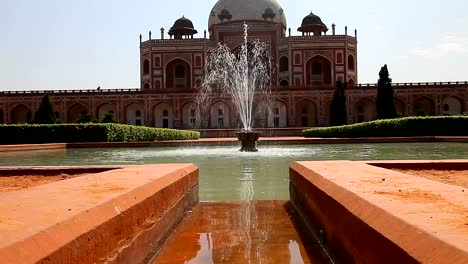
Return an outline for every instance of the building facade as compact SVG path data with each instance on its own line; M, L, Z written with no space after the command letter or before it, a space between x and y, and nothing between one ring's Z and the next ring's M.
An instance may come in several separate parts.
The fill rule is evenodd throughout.
M376 119L375 103L377 87L373 84L359 84L358 73L358 45L356 29L348 35L348 29L344 27L344 34L338 34L334 24L330 30L318 16L312 13L304 17L296 35L287 26L286 14L276 0L219 0L209 14L208 30L203 31L203 38L193 38L197 31L190 19L183 17L177 20L167 33L163 27L159 38L153 38L150 31L148 41L140 37L141 87L134 89L89 90L69 91L46 91L50 94L61 123L72 123L77 121L81 114L90 114L102 120L106 113L113 112L120 122L129 124L173 128L226 129L240 127L237 112L229 97L221 95L213 100L200 111L196 98L204 77L205 63L211 49L223 42L235 53L244 42L244 22L248 25L248 42L259 40L267 44L271 55L271 102L268 112L264 109L254 109L254 127L312 127L329 125L329 111L336 81L346 81L350 85L346 91L348 122L353 123ZM404 116L410 116L422 112L431 115L451 115L464 113L468 108L468 82L428 83L394 84L396 109ZM45 91L10 91L0 93L0 123L30 123Z

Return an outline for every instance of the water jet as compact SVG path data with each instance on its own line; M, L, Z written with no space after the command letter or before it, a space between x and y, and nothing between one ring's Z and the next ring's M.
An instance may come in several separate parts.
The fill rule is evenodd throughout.
M215 98L230 98L239 115L239 125L241 125L241 131L236 133L237 137L241 142L241 152L256 152L256 142L259 137L259 133L252 131L254 123L254 104L258 109L267 109L271 98L271 57L269 53L267 44L257 40L250 42L248 40L248 25L244 23L244 42L239 48L233 50L226 45L221 43L215 48L211 50L206 62L205 73L205 80L200 90L198 106L203 106L210 105L209 102Z

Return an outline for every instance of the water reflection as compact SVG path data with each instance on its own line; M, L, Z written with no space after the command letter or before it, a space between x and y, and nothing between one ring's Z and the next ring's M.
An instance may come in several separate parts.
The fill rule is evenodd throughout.
M188 261L183 262L185 263L190 264L202 263L209 264L213 264L213 249L212 234L210 233L199 233L199 237L198 244L200 248L198 251L196 256L192 259Z
M301 235L309 238L307 229L297 228L293 222L297 215L285 209L286 202L282 201L245 201L247 202L199 203L193 211L175 231L159 254L151 263L157 264L176 263L246 263L328 263L327 259L316 242L309 239L304 240Z
M255 193L253 183L254 182L253 175L253 164L252 160L248 159L242 159L241 164L241 178L238 180L241 182L240 191L240 200L245 201L250 201L254 199Z
M293 264L304 264L303 258L302 258L298 242L294 240L290 240L288 248L289 248L290 259L290 263Z

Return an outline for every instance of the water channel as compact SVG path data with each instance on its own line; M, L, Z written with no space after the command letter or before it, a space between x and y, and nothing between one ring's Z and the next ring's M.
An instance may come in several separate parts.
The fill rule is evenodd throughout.
M200 169L200 201L240 201L263 200L289 200L289 189L288 168L292 161L317 160L354 160L405 159L459 159L468 157L468 144L462 143L388 143L386 144L343 144L331 145L327 144L309 145L282 145L260 146L257 153L241 153L237 144L231 146L203 147L159 148L95 148L0 153L0 166L91 165L181 163L195 163Z

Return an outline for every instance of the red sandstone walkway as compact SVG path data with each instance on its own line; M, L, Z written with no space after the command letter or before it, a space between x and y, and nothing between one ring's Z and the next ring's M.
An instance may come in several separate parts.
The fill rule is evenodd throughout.
M286 201L256 201L251 203L243 202L219 203L201 203L196 206L191 214L182 222L163 247L159 255L153 260L153 264L180 263L198 263L202 264L219 263L305 263L329 263L318 244L300 223L294 220L294 211L288 206Z

